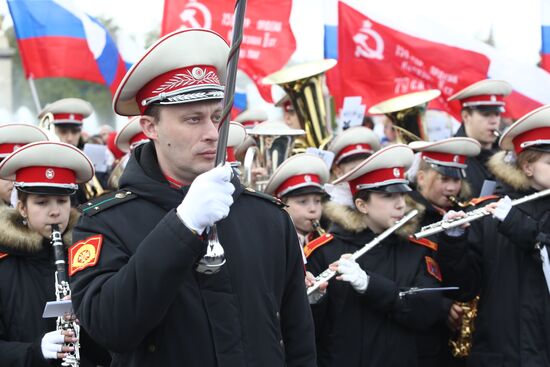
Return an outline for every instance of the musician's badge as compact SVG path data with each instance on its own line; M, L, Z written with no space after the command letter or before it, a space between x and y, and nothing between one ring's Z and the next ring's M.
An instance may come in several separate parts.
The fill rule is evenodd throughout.
M428 273L435 277L438 281L442 282L442 277L439 266L436 261L432 258L428 256L425 256L425 257L427 268Z
M94 235L76 243L69 248L69 275L72 276L77 272L86 268L95 266L97 264L99 257L103 240L103 235Z

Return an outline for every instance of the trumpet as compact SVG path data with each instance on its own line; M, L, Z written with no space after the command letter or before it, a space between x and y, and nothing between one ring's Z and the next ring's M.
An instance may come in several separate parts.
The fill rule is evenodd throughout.
M479 208L466 213L466 216L461 218L448 220L444 220L430 224L430 225L422 227L421 230L413 235L417 239L433 235L452 228L458 227L464 224L472 222L481 218L489 214L489 212L484 208ZM513 200L512 201L512 206L514 206L541 198L550 194L550 188Z
M411 219L418 214L418 210L413 210L406 215L392 226L387 229L368 243L363 246L363 247L352 254L351 259L356 260L376 246L390 235L401 227ZM319 288L321 284L330 281L337 273L331 269L327 269L315 278L314 284L307 289L307 295L310 303L314 303L321 298L318 292L320 292Z
M66 270L65 253L63 247L62 236L58 225L55 224L51 226L52 228L51 241L54 252L55 263L56 267L55 278L55 292L57 301L61 301L66 297L71 295L71 292ZM68 352L66 357L63 358L62 366L78 367L80 364L80 346L79 341L72 343L65 343L64 346L74 347L74 351ZM67 320L64 316L59 316L57 319L57 330L63 331L66 330L73 330L75 339L80 337L80 326L72 319Z

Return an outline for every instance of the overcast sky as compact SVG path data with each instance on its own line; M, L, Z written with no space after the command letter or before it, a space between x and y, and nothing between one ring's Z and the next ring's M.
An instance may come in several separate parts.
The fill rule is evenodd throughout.
M385 0L389 12L399 9L401 3L414 4L428 16L433 18L462 34L480 39L486 39L492 26L497 48L510 56L533 64L537 63L541 43L540 34L540 0L463 0L459 1L439 0ZM154 28L160 28L164 0L75 0L85 11L94 16L102 16L111 18L130 35L141 41L144 34ZM0 13L8 14L6 0L0 0ZM5 27L12 21L6 21Z

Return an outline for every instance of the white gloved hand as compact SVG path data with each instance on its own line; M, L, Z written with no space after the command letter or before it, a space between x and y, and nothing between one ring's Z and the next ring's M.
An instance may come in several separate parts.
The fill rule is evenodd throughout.
M451 237L459 237L463 235L465 231L465 228L461 226L457 226L457 227L450 228L446 230L445 229L445 234ZM456 219L460 217L456 215L460 213L462 214L465 213L461 211L459 212L454 211L452 210L448 210L450 211L446 212L442 219L444 221L448 221L452 219Z
M499 221L503 222L510 211L512 207L512 201L509 196L505 196L504 198L499 201L493 213L493 217L498 219Z
M184 224L190 229L200 234L208 227L227 216L233 201L232 195L235 189L233 185L230 181L232 173L231 165L227 164L226 165L215 168L202 174L195 178L182 202L177 208L177 214Z
M364 293L367 288L369 280L369 276L360 267L354 259L348 258L341 258L338 262L338 271L341 275L339 278L344 281L349 282L356 291L360 293Z
M65 336L61 334L61 331L57 330L46 333L41 340L41 348L42 354L45 359L58 359L57 353L61 353L65 338Z

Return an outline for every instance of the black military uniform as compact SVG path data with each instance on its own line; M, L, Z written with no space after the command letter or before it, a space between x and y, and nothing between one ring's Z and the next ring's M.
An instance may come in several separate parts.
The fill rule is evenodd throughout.
M550 226L550 222L540 223L536 222L545 213L550 212L550 199L541 199L512 209L505 221L501 223L489 216L471 225L467 232L467 237L454 238L440 234L439 258L445 283L459 286L461 290L458 295L459 300L467 301L472 299L481 291L469 365L476 366L547 366L550 362L550 346L548 334L550 330L550 299L541 266L539 251L535 249L536 236ZM510 197L522 196L528 192L522 192Z
M316 328L319 366L417 366L418 358L415 340L416 333L430 328L441 314L442 298L439 293L430 293L410 295L399 297L399 292L414 287L439 287L439 281L428 272L425 247L409 242L406 236L394 234L356 261L371 276L365 294L359 294L347 282L333 281L329 285L325 298L312 307ZM316 275L328 268L329 264L339 259L342 254L355 252L375 237L374 233L367 228L351 228L350 223L358 223L344 206L332 203L326 206L325 212L334 224L329 231L335 236L333 240L318 248L308 257L307 269ZM410 228L401 231L407 232Z
M461 237L451 237L443 232L439 237L439 257L445 282L461 286L456 296L459 300L468 301L480 294L471 351L467 364L473 366L499 366L506 367L527 366L534 367L550 365L550 294L542 267L543 249L550 244L550 200L548 196L512 207L502 221L487 215L472 224ZM547 116L548 105L521 118L504 133L499 143L501 149L512 150L519 154L528 149L550 153L550 146L545 143L550 136L550 129ZM507 194L513 199L534 193L529 187L532 183L513 161L509 161L503 151L491 160L490 166L496 177L516 190ZM548 187L549 182L542 182L543 187ZM536 171L539 179L541 171Z
M177 364L189 366L315 366L314 329L304 287L304 270L296 233L287 214L273 202L246 190L235 180L234 202L227 218L217 223L219 237L224 247L227 262L217 274L205 275L194 271L195 263L205 254L206 242L184 226L174 210L182 201L187 191L172 188L161 172L157 162L153 142L136 147L120 181L121 191L84 207L84 214L75 231L75 239L81 243L89 237L101 234L102 242L96 265L77 271L72 277L73 301L82 324L88 328L91 335L113 352L113 366L171 366Z
M474 157L468 157L466 161L467 166L466 170L466 179L471 187L473 197L479 197L485 180L495 181L495 178L487 166L489 160L499 149L494 146L490 149L481 149L480 154ZM464 125L461 125L459 129L453 137L466 137Z
M21 218L15 209L1 208L0 214L0 366L34 367L60 365L60 360L52 361L43 358L41 348L41 340L45 333L56 330L56 318L42 318L44 307L47 301L55 301L54 276L55 270L53 249L48 240L30 230L21 223ZM81 366L94 366L98 363L107 366L110 360L109 356L105 351L99 350L81 329ZM71 227L75 223L78 215L75 211L71 217ZM64 243L70 243L70 233L66 233L64 237ZM94 359L95 363L90 362L90 358Z

